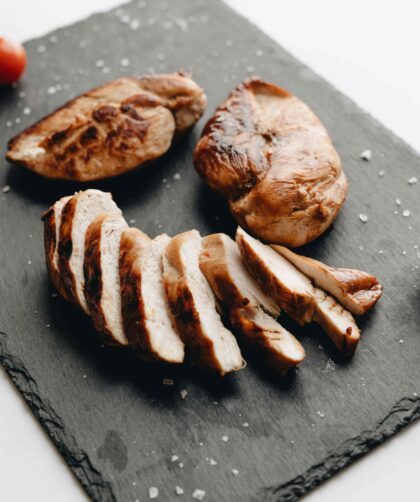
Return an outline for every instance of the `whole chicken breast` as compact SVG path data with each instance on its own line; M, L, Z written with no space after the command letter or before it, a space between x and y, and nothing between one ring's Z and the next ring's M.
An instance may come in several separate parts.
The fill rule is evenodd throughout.
M115 176L134 169L161 156L169 149L176 134L183 132L194 124L201 116L207 103L203 90L187 75L178 73L121 78L91 90L69 102L10 140L6 157L11 162L22 165L46 177L82 181L89 181Z
M298 98L276 85L254 78L239 85L218 108L205 127L194 153L194 163L197 170L210 187L223 195L228 201L231 212L239 224L255 236L267 242L296 246L302 245L316 238L328 228L336 217L345 199L348 185L339 157L326 130L314 113Z

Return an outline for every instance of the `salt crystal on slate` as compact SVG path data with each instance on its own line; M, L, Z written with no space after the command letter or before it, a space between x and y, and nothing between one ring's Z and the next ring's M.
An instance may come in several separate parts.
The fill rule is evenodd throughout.
M417 183L418 180L417 177L414 176L412 177L408 180L408 184L412 185L416 183Z
M179 456L177 455L172 455L171 460L172 462L176 462L179 458Z
M27 265L29 265L33 264L32 263L31 259L30 261L29 259L27 263L29 264Z
M16 118L15 119L15 123L19 124L21 121L22 120L18 117Z
M159 493L158 488L153 486L149 488L149 498L152 499L156 499L158 497Z
M368 220L368 216L362 213L359 214L359 219L364 223L366 223Z
M48 87L47 92L50 96L51 95L56 93L56 88L54 86L49 86L51 87Z
M210 465L214 466L217 465L217 461L216 461L212 458L210 458Z
M5 193L9 192L10 191L10 187L11 186L7 185L3 187L2 192Z
M19 97L22 98L23 98L27 95L26 94L24 91L20 91L19 93Z
M133 19L130 24L130 28L135 31L136 30L140 27L140 21L137 19Z
M29 115L31 113L31 109L29 107L25 107L23 110L23 114L25 115Z
M318 410L317 413L320 418L324 418L325 417L324 413L323 413Z
M38 46L38 49L37 49L39 53L44 53L46 51L46 47L43 45Z
M402 205L401 204L401 200L398 198L396 199L395 200L395 204L398 206Z
M188 391L185 389L181 389L180 393L181 397L181 398L185 400L188 394Z
M229 441L229 437L227 435L223 435L225 436L222 436L222 440L223 442L227 442Z
M134 219L130 219L129 222L131 224L133 224L137 221Z
M370 161L372 157L372 153L371 150L367 149L360 154L360 158L363 160L368 161Z
M120 65L124 67L128 67L130 65L130 61L129 58L122 58L120 62Z
M165 385L171 386L175 384L174 383L173 379L167 378L166 378L162 380L162 384Z
M181 179L181 175L179 173L175 173L173 177L175 180L179 180Z
M179 486L177 486L176 485L175 490L176 495L182 495L184 494L184 490Z
M249 427L249 423L247 422L245 422L241 425L243 425L243 427Z
M199 501L203 500L206 494L207 493L203 490L199 489L195 489L192 495L192 496L195 500L199 500Z
M184 464L184 463L181 462L178 464L180 468L183 468Z
M383 177L385 175L385 171L384 170L380 170L378 174L379 174L380 177Z
M409 210L404 210L402 213L403 216L405 217L409 217L411 215L411 211Z
M98 59L100 60L95 61L95 65L97 68L101 68L105 66L105 61L102 59Z
M11 127L12 126L12 122L11 121L7 121L6 123L6 127Z
M236 469L232 469L232 473L235 477L236 476L239 474L239 471Z

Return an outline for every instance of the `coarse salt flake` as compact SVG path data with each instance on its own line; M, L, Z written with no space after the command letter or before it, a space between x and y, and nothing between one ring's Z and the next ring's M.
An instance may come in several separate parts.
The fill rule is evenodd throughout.
M368 220L368 216L362 213L359 214L359 219L364 223L366 223Z
M2 190L3 193L6 193L10 191L10 187L11 186L7 185L3 187Z
M149 488L149 499L156 499L158 497L159 493L159 491L157 487L153 486Z
M168 385L170 386L174 385L174 383L173 379L169 378L165 378L162 380L162 384L164 385Z
M203 500L206 494L206 493L204 490L200 489L195 489L192 495L193 499L201 501L202 500Z
M172 455L171 460L172 462L176 462L179 458L179 456L177 455Z
M188 394L188 391L185 389L181 389L180 393L181 397L181 398L185 400Z
M417 183L418 180L417 177L414 176L412 177L408 180L408 184L411 185L412 185L416 183Z
M228 442L229 441L229 437L227 435L223 435L222 437L222 441L224 442Z
M184 490L179 486L177 486L176 485L175 490L176 495L180 495L184 494Z
M216 461L212 458L210 458L210 465L214 466L217 465L217 461Z
M232 469L232 473L234 476L238 476L239 472L240 471L236 469Z
M360 154L360 158L363 160L368 161L370 161L372 157L372 153L371 150L367 149Z
M405 217L409 217L411 215L411 211L409 210L404 210L402 213L403 216Z

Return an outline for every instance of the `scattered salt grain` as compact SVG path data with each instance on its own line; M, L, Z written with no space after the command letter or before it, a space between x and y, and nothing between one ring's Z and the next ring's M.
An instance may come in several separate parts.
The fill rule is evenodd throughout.
M96 61L95 62L95 66L98 68L103 68L105 65L105 61L101 59L100 59Z
M417 177L414 176L412 177L408 180L408 184L411 185L412 185L416 183L417 183L418 180Z
M249 423L247 422L245 422L241 425L243 425L243 427L249 427Z
M171 462L177 462L175 461L179 460L179 456L177 455L172 455L171 460Z
M184 464L184 463L181 462L178 464L180 468L183 468Z
M133 19L130 23L130 28L135 31L136 30L140 27L140 21L137 19Z
M18 117L15 118L15 123L19 124L21 121L22 120Z
M176 485L175 490L176 495L182 495L184 494L184 490L179 486L177 486Z
M54 291L51 295L52 298L57 298L58 296L59 295L55 292Z
M23 114L26 115L30 115L31 113L31 109L29 107L25 107L23 110Z
M402 205L401 204L401 200L398 198L396 199L395 200L395 204L398 206Z
M106 67L106 66L102 68L102 71L104 74L108 74L110 71L109 67Z
M371 150L367 149L360 154L360 158L365 161L370 161L372 157L372 153Z
M206 494L207 493L203 490L199 489L195 489L192 495L193 499L200 501L203 500Z
M137 221L134 219L130 219L129 222L131 224L133 224Z
M23 91L20 91L19 94L19 98L24 98L26 95L27 94Z
M49 328L52 326L50 324L46 324L46 327Z
M32 263L31 259L30 261L29 259L27 263L29 264L27 265L29 265L33 264Z
M181 389L180 393L181 397L181 398L185 400L188 394L188 391L185 389Z
M401 338L399 341L400 344L403 344L404 342L403 338L402 340Z
M320 418L324 418L325 416L326 415L318 410L317 413Z
M409 210L404 210L402 213L403 216L405 217L409 217L411 215L411 211Z
M47 50L46 49L45 45L39 45L37 49L39 53L43 53Z
M12 122L11 121L7 121L6 123L6 127L11 127L12 126Z
M368 216L362 213L359 214L359 219L364 223L366 223L368 220Z
M149 488L149 499L156 499L158 497L159 493L158 488L153 486Z
M239 472L237 469L232 469L232 473L234 476L238 476Z
M378 174L381 178L382 177L385 175L385 171L384 170L380 170Z
M413 395L415 397L419 396L418 395L417 392L414 392Z
M222 436L222 440L223 442L227 442L229 441L229 437L227 435L223 435L225 436Z
M2 190L3 193L6 193L10 191L10 187L11 186L7 185L3 187Z
M56 36L54 35L50 36L49 39L50 43L54 43L53 44L57 43L58 40Z
M50 95L52 95L56 93L56 88L54 86L50 86L49 88L48 86L47 93Z
M162 384L165 385L171 386L175 384L174 383L173 379L167 378L166 378L162 380Z
M179 180L181 179L181 175L179 173L175 173L173 177L175 180Z
M328 359L326 366L323 371L323 373L329 373L335 371L336 367L336 363L331 359Z
M120 62L120 65L124 67L126 67L130 66L130 62L129 58L122 58Z
M212 458L210 458L210 465L214 466L217 465L217 461L216 461Z
M88 378L87 377L87 375L85 374L81 377L84 379Z

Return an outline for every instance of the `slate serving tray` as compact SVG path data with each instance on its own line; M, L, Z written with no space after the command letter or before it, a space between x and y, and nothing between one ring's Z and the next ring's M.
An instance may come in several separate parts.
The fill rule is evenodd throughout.
M221 381L194 369L147 366L128 352L102 347L95 337L90 322L55 295L45 271L40 213L59 197L74 191L77 185L47 181L2 160L0 204L0 361L92 500L131 501L148 499L148 487L157 486L160 500L174 500L174 486L183 487L187 501L196 487L205 491L207 501L293 501L419 416L420 369L419 244L420 236L419 185L407 181L420 173L418 155L318 76L219 1L155 1L130 3L28 43L29 69L19 87L0 89L0 150L3 155L9 137L78 93L120 75L159 71L190 70L209 95L207 116L162 159L141 172L93 185L112 192L128 219L153 236L163 231L172 234L195 227L204 233L235 230L224 203L205 188L192 167L192 151L204 122L236 83L254 73L292 90L315 110L331 133L350 181L350 195L333 228L304 251L333 265L363 268L380 277L386 293L374 311L359 321L364 335L354 360L343 362L319 330L288 325L298 335L307 350L307 359L297 372L283 382L247 353L248 368ZM360 152L368 147L372 152L371 162L360 160ZM174 386L163 386L162 378L173 378ZM359 218L359 213L369 216L365 224ZM185 388L188 394L184 400L179 392Z

